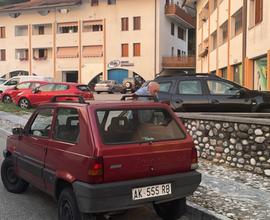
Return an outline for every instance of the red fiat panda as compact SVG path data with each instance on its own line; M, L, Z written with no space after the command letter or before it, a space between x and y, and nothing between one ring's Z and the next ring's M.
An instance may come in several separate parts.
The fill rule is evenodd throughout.
M33 114L24 128L13 129L13 135L8 137L7 144L1 169L1 178L6 189L13 193L22 193L31 184L54 197L58 204L58 215L60 220L72 219L76 220L85 219L95 220L98 214L139 207L151 203L159 216L166 220L173 220L179 218L185 211L186 202L185 198L193 193L201 182L201 174L196 171L197 165L197 154L191 138L180 121L167 105L159 103L140 101L99 102L85 103L81 97L78 103L58 102L56 96L51 103L40 105Z

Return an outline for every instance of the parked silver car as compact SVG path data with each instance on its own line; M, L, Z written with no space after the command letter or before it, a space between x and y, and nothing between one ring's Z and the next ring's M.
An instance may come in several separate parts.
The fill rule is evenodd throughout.
M99 94L101 92L106 92L111 93L111 94L115 92L119 92L122 93L124 89L122 84L118 84L115 80L103 80L105 81L101 81L96 84L94 88L95 92L97 92Z

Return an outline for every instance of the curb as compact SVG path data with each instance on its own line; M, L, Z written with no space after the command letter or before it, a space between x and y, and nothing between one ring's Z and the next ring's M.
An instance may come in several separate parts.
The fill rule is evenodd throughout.
M191 202L187 201L187 206L188 220L232 220L224 216L219 214L213 211L207 210L207 209L200 206Z

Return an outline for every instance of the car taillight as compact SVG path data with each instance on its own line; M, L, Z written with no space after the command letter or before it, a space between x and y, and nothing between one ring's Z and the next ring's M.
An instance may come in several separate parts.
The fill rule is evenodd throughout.
M192 149L192 159L191 166L191 170L194 170L198 168L198 163L197 150L194 146Z
M103 176L104 172L103 159L102 157L99 157L91 159L90 167L88 173L91 178L94 184L95 183L99 183L103 182Z

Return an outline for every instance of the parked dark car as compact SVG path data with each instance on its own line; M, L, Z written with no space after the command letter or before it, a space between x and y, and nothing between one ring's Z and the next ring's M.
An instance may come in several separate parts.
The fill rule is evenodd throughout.
M270 112L270 93L260 91L250 90L237 84L214 75L204 74L184 74L177 76L160 76L155 79L160 85L159 100L164 101L169 101L174 111L193 112Z
M124 92L127 93L125 92L129 92L133 93L137 90L142 86L142 84L138 79L134 78L125 78L123 81Z
M23 193L30 184L40 189L55 198L57 202L59 220L96 220L96 214L123 210L152 204L158 215L165 220L175 220L185 213L186 197L192 194L197 188L201 180L201 174L195 170L198 166L197 153L191 137L187 133L184 126L168 105L156 102L133 101L105 102L97 102L85 103L83 99L79 97L79 103L58 102L55 96L50 103L40 105L32 115L24 128L15 128L12 135L8 137L1 170L1 178L6 189L12 193Z

